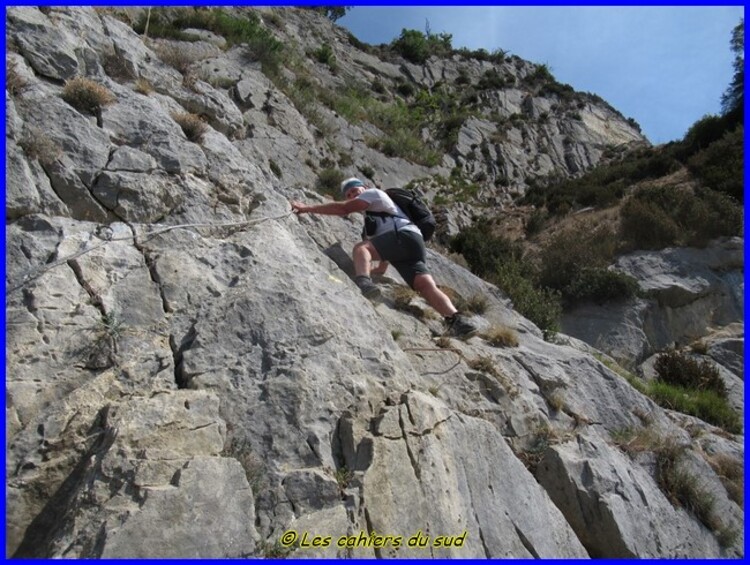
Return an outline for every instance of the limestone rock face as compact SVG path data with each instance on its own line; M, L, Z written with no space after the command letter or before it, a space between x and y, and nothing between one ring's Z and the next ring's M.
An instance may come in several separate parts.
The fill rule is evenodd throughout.
M645 297L622 303L602 306L584 305L566 314L562 320L563 331L585 341L631 366L636 365L657 351L676 344L686 345L710 334L712 329L743 321L744 288L743 275L744 266L743 241L739 237L714 241L704 249L684 248L632 253L619 258L613 268L636 279Z
M744 457L743 437L659 407L596 358L594 347L564 335L553 344L495 288L430 248L427 261L436 280L458 299L481 304L472 319L485 332L502 328L519 343L500 347L481 335L464 342L443 337L445 323L417 296L404 300L405 284L393 271L378 279L384 299L369 303L352 281L351 249L360 239L360 217L292 216L288 201L325 202L312 187L332 162L353 173L371 166L371 181L396 185L459 166L485 174L500 161L516 190L523 190L529 156L549 146L548 158L537 160L538 172L588 167L598 160L601 144L639 140L641 136L611 108L592 102L573 120L553 115L552 104L541 95L528 98L522 83L535 67L516 58L502 64L516 86L486 93L507 115L548 116L543 127L512 125L485 162L470 155L496 133L497 124L479 117L460 125L457 146L432 168L383 154L371 141L380 134L374 124L355 123L317 102L315 114L284 93L236 45L226 50L215 36L200 33L202 57L178 71L159 58L156 42L135 33L130 26L145 11L15 7L7 9L6 34L15 51L6 54L24 86L6 92L6 431L6 556L51 558L444 557L737 557L742 555L742 513L735 472ZM301 58L327 36L340 65L337 72L307 58L312 81L344 88L346 78L380 79L388 89L407 79L424 88L459 77L460 59L430 60L423 66L383 60L350 46L345 32L313 10L289 10L262 13L264 30L299 41ZM630 432L655 433L681 446L681 469L710 490L715 506L701 514L659 487L654 446L637 451L621 438ZM63 80L82 73L112 92L116 99L96 116L82 113L61 99ZM666 277L649 300L675 310L689 308L692 294L707 302L724 279L719 275L686 285ZM736 385L742 373L742 330L707 340L704 353L726 366ZM203 120L205 132L191 141L173 116L191 112ZM622 347L639 360L652 327L643 323ZM475 81L494 66L474 60L465 63ZM738 312L729 307L716 316L729 321ZM120 57L120 73L112 72L112 53ZM466 221L472 210L464 206L457 220ZM621 267L636 271L636 260Z

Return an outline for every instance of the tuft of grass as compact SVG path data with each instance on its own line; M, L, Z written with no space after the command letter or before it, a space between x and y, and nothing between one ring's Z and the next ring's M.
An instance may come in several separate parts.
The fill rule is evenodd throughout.
M565 408L566 404L564 397L560 391L556 391L551 394L546 399L548 403L555 411L560 412Z
M481 335L487 342L496 347L517 347L519 343L517 333L512 329L502 326L494 326Z
M398 286L393 289L392 294L395 308L398 310L413 313L414 308L411 302L417 295L417 293L408 287L402 286Z
M237 438L232 438L225 446L222 455L226 457L237 459L245 472L246 478L252 490L254 495L256 495L267 486L268 481L266 468L262 459L252 451L250 444L245 440Z
M481 315L485 313L488 307L488 301L487 297L481 294L475 294L470 297L466 299L464 307L466 311Z
M12 96L18 96L27 82L17 71L17 63L12 62L6 66L6 88L11 95Z
M685 470L682 460L688 448L670 437L664 438L655 430L650 427L644 428L627 428L612 434L615 444L630 455L642 452L653 452L656 460L656 481L662 491L673 505L683 507L694 515L713 532L721 546L726 548L734 544L739 534L737 530L726 523L717 513L715 497L700 483L700 478ZM737 477L737 460L727 463L731 474ZM715 470L722 467L722 462L714 462Z
M112 92L104 86L92 80L82 77L76 77L66 82L62 92L62 99L80 111L94 115L98 115L103 107L115 102L116 98Z
M139 93L144 95L148 95L154 91L154 89L150 82L146 79L142 78L138 78L135 83L135 91Z
M403 333L401 330L392 330L391 333L392 337L394 341L397 341L402 337Z
M191 113L176 113L171 116L178 124L187 138L191 141L196 143L200 143L204 134L207 130L207 124L198 116Z
M154 50L160 59L166 64L174 68L184 75L189 74L191 65L201 59L195 53L176 44L169 43L154 45Z
M316 183L316 187L319 192L335 197L338 193L340 188L340 184L345 178L344 173L338 169L329 167L320 172Z
M277 178L281 178L282 177L282 173L281 169L278 165L273 159L269 159L269 166L271 170Z
M34 159L38 160L40 164L45 165L55 162L62 154L62 149L55 141L51 139L41 130L32 127L25 131L23 136L19 141L19 145L29 159Z
M451 339L445 336L440 336L442 337L437 338L436 343L437 346L441 348L448 349L452 349L453 347L453 343L452 345Z
M268 541L265 541L259 544L259 550L264 558L271 558L284 559L290 556L297 548L293 546L286 547L277 539L273 544Z
M742 508L744 508L744 465L742 460L724 453L718 453L707 458L708 462L716 473L724 486L727 492L728 497Z
M534 432L531 440L527 446L522 450L516 453L517 456L527 469L533 474L535 473L537 468L549 446L556 442L559 438L556 432L545 423L538 426Z
M335 478L340 489L345 490L349 485L355 474L345 466L343 466L335 471Z
M720 427L731 433L737 434L742 432L742 422L740 416L728 406L727 401L715 392L708 390L700 391L666 383L657 380L650 383L648 389L648 395L660 406L694 416L709 423Z

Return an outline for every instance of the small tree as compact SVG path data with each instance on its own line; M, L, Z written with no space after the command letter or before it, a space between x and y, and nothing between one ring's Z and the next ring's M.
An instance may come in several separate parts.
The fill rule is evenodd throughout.
M739 24L734 28L730 43L732 52L735 54L734 65L734 74L733 79L729 86L723 95L721 101L723 114L732 116L733 120L741 123L744 105L744 18L742 18Z
M341 18L345 16L347 12L351 9L351 7L339 6L311 6L309 8L321 13L325 15L330 21L334 22Z

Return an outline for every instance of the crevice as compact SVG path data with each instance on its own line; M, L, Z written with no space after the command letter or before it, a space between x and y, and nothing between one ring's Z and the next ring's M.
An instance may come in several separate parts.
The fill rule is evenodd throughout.
M90 447L73 468L65 480L30 524L26 530L23 540L14 554L14 558L35 557L40 558L49 557L51 546L74 526L73 521L81 502L76 500L85 490L93 488L92 484L100 472L103 458L115 442L118 432L117 428L111 426L108 421L110 405L106 405L97 414L88 435L96 438Z
M514 522L514 528L517 535L519 539L528 552L536 559L539 559L540 557L538 553L528 539Z
M484 553L486 558L491 559L492 557L489 548L488 548L484 537L482 527L477 525L479 538L481 542ZM474 517L478 525L479 523L478 518L475 513Z
M156 266L156 260L149 250L142 244L138 242L138 240L135 227L129 223L127 224L134 236L133 239L133 245L142 255L144 259L144 262L148 270L151 281L157 286L161 300L164 313L168 314L173 312L165 293L163 283L158 273Z
M421 471L419 463L409 444L408 437L408 433L405 428L405 424L402 415L403 411L399 410L399 424L401 428L403 440L405 445L410 462L414 471L415 476L417 480L421 481Z
M365 521L368 533L368 537L376 533L372 523L372 521L368 510L365 507L364 512ZM375 557L379 559L383 559L384 557L380 548L373 547L373 551L375 555Z
M170 348L172 352L174 363L174 379L178 389L183 389L188 388L190 378L185 374L184 365L184 352L191 348L197 336L195 328L195 323L193 323L185 336L178 343L177 339L174 335L170 335L169 340Z

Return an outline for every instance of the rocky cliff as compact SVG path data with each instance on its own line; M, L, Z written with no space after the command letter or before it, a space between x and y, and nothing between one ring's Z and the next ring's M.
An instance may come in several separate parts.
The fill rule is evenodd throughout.
M384 301L367 302L350 279L349 250L359 238L359 219L290 215L288 200L324 201L312 188L328 162L387 186L459 171L483 180L477 199L496 206L538 172L567 174L595 163L607 145L643 140L615 110L586 97L577 98L574 118L553 95L539 96L522 80L535 66L514 58L494 69L519 86L486 91L488 114L545 116L540 123L516 119L497 137L498 120L472 115L460 124L455 142L435 164L417 164L381 152L384 132L368 121L353 122L315 100L313 113L299 106L248 58L244 45L227 46L213 33L194 43L147 39L132 30L139 13L84 9L12 8L6 15L6 324L6 554L21 557L453 556L458 557L735 557L742 554L743 502L727 469L743 464L743 438L652 403L588 344L561 335L551 344L534 325L516 313L501 292L435 251L428 254L435 279L461 301L474 305L484 335L464 342L442 338L443 324L421 300L408 294L400 278L383 277ZM430 60L424 65L387 61L347 44L345 32L311 11L264 11L265 27L302 55L324 39L336 55L337 71L308 59L311 84L342 90L347 79L380 80L387 94L398 82L428 89L460 75L477 81L492 65L486 61ZM106 88L107 101L84 107L65 90L77 75ZM178 122L183 114L200 115L204 131L194 137ZM181 71L165 63L167 50L195 54Z

